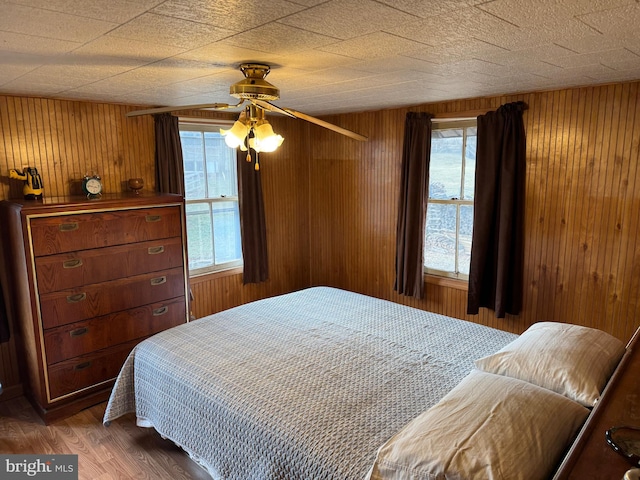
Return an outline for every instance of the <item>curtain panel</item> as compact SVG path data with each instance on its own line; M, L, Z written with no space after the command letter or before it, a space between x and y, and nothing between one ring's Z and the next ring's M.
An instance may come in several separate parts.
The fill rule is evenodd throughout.
M516 315L520 313L522 306L524 247L525 160L526 146L523 112L527 107L523 101L502 105L497 111L477 116L477 144L473 235L469 278L467 314L478 314L480 306L493 309L497 318L504 318L506 313Z
M155 129L155 141L156 147L155 151L156 169L156 190L161 193L172 193L184 196L185 192L184 185L184 177L183 158L179 130L179 118L168 113L154 115Z
M246 161L246 153L238 150L237 155L237 164L238 178L241 239L243 258L243 284L259 283L267 280L269 275L265 215L260 171L254 169L254 163Z
M396 244L396 278L394 288L398 293L420 299L424 297L424 283L423 250L425 231L425 224L428 194L429 172L432 126L431 119L433 115L422 112L408 112L406 116L403 149L400 195L398 209Z

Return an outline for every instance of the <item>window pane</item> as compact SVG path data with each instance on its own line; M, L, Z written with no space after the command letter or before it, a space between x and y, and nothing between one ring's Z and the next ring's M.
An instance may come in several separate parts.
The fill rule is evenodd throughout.
M465 155L465 168L464 191L464 199L474 199L475 178L476 164L477 129L478 128L472 127L467 129L467 137Z
M471 251L473 224L473 206L467 205L460 205L460 227L458 253L459 257L459 272L468 275L469 271Z
M187 240L189 261L189 270L194 269L212 266L214 262L213 255L213 247L212 224L210 208L209 203L195 203L186 205Z
M424 252L425 266L429 268L451 272L455 272L456 205L429 204L427 211L427 220Z
M435 122L432 134L429 195L426 223L424 254L425 268L433 273L448 276L468 276L473 226L473 201L474 197L476 165L477 130L474 120Z
M216 202L213 204L214 220L215 264L224 263L242 259L240 235L238 202Z
M463 133L463 129L445 129L443 130L433 130L432 137L430 169L429 197L435 199L444 199L461 198L462 163Z
M204 198L206 194L204 173L203 142L202 132L185 131L181 131L180 136L182 145L185 183L185 198L192 199Z
M242 265L241 240L240 232L236 164L236 150L228 147L219 132L220 125L212 123L181 125L180 135L182 144L185 176L186 216L189 256L189 268L191 273L200 274L234 267Z
M214 198L224 196L237 196L236 163L236 150L227 147L222 136L217 132L204 132L206 152L208 192L209 198Z

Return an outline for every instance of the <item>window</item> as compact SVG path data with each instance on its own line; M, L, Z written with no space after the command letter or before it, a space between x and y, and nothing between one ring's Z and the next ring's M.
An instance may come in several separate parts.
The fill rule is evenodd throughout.
M228 147L219 132L220 127L228 128L227 123L192 123L180 120L180 135L183 153L185 184L186 219L190 274L195 275L242 266L236 161L236 150Z
M437 122L433 122L429 183L429 195L425 231L424 254L425 271L431 274L455 278L468 279L470 260L473 225L473 207L476 155L476 120Z

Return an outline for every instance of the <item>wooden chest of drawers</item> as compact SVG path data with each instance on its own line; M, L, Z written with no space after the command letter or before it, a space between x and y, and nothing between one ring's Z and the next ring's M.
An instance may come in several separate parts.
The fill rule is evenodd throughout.
M144 338L187 321L187 267L184 226L184 205L181 197L173 195L140 196L112 195L96 200L72 199L0 202L0 221L3 227L2 244L4 271L1 280L10 297L9 313L19 330L24 366L22 374L27 393L43 418L48 422L68 415L105 399L122 364L133 347Z

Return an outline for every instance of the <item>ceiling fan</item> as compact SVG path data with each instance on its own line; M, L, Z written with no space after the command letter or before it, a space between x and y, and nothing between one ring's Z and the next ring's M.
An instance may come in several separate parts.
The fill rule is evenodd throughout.
M239 119L244 124L252 124L252 126L268 123L264 118L265 111L279 113L290 117L302 119L359 141L365 141L369 138L352 131L289 108L275 106L271 101L279 99L280 95L279 89L264 79L270 71L270 66L262 63L243 63L238 66L245 78L230 86L230 95L240 100L238 104L216 103L180 106L174 107L163 107L133 111L126 114L128 117L192 109L206 109L223 110L237 108L248 102Z

